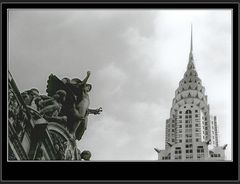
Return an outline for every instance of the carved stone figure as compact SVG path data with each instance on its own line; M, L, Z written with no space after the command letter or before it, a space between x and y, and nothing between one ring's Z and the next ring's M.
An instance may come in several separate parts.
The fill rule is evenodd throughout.
M16 96L15 96L13 91L11 90L9 90L9 103L8 107L9 109L8 113L9 117L9 120L13 126L18 137L21 142L25 131L26 122L28 118L26 112L26 111L19 103L19 101L17 101Z
M32 89L25 91L22 93L21 94L22 97L26 105L30 106L33 109L37 111L39 110L39 102L41 99L39 92L36 88L32 88Z
M86 161L89 161L91 157L91 152L87 150L84 150L81 154L81 158Z
M87 127L87 116L90 114L99 114L102 110L102 108L94 109L89 109L90 102L88 94L92 87L90 84L87 84L87 81L90 76L90 72L88 70L87 75L83 81L77 78L75 78L71 80L67 78L62 78L64 79L60 80L55 76L52 74L49 76L47 88L47 92L49 96L53 96L58 90L64 90L66 93L66 99L63 103L62 106L63 105L61 110L60 115L66 115L67 117L67 122L66 126L73 138L79 140L81 139L83 134Z
M71 138L70 138L67 144L67 147L65 151L65 160L78 160L77 149L76 143L75 139Z
M65 100L66 92L63 90L59 90L51 97L49 97L45 99L40 100L38 104L43 108L39 110L39 113L43 115L46 120L51 121L59 122L64 123L67 121L67 117L65 116L59 116L59 114L62 108L62 104L63 104Z

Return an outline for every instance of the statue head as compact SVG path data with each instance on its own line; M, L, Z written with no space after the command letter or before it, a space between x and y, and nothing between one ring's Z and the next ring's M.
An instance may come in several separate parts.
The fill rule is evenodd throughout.
M66 97L66 91L62 90L59 90L55 93L59 96L59 100L62 102L65 101Z
M84 161L85 160L89 161L91 157L91 152L87 150L85 150L81 153L81 157Z
M90 84L86 84L85 89L83 89L87 92L91 91L92 87L92 85Z
M30 94L34 97L39 96L39 92L38 89L34 88L33 87L30 91Z
M30 105L31 101L31 98L28 91L23 91L25 92L21 93L21 95L25 103L25 104ZM11 94L11 93L10 92L10 94Z
M62 82L65 83L63 84L70 83L70 79L65 77L65 78L62 79Z

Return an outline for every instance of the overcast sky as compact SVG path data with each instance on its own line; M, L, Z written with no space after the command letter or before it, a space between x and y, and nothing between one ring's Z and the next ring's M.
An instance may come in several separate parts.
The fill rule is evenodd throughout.
M9 68L21 92L34 87L38 88L41 94L46 94L46 83L49 75L53 73L61 79L64 77L84 79L88 70L92 71L89 81L93 86L91 93L90 91L91 108L103 107L102 115L90 115L87 129L78 145L81 151L90 150L92 154L92 160L157 160L157 154L153 148L164 149L165 135L165 121L169 118L172 101L179 82L183 77L187 67L190 44L190 25L193 24L193 50L197 71L208 96L208 102L210 106L210 115L217 115L220 145L228 144L227 151L227 159L231 159L231 48L231 10L155 10L139 10L135 9L121 10L116 9L108 10L80 10L23 10L9 10Z

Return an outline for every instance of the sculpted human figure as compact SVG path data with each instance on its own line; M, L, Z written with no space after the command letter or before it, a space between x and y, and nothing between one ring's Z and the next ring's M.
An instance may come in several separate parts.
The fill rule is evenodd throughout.
M39 92L36 88L32 88L32 89L25 91L22 93L21 94L22 97L26 105L30 106L33 109L37 111L38 110L39 110L38 102L42 99L41 98L39 94Z
M90 102L88 92L91 91L92 85L87 83L87 82L90 76L90 71L88 71L86 76L82 82L79 78L75 78L71 80L68 78L64 78L60 80L55 76L52 73L49 77L47 88L47 92L49 96L53 96L57 90L58 90L62 89L66 91L66 99L64 103L63 101L63 106L60 115L66 115L67 117L67 122L66 126L71 136L75 139L80 140L83 134L87 127L87 116L90 114L99 114L102 110L102 108L96 109L89 109Z
M39 110L39 113L43 115L48 121L60 121L64 122L68 119L66 118L68 117L64 116L59 117L59 114L62 108L62 105L65 100L66 92L63 90L58 90L55 95L52 96L54 97L50 97L39 102L39 105L44 108Z
M90 114L99 114L102 110L102 108L96 109L89 109L90 101L88 93L91 91L92 87L92 85L91 84L87 84L87 81L90 76L90 70L89 72L88 70L87 75L83 81L82 82L78 79L73 79L69 82L71 83L77 87L78 93L80 93L78 96L77 102L74 106L75 113L78 120L79 121L73 128L70 132L70 133L74 134L76 139L79 140L83 137L82 136L87 128L88 116Z

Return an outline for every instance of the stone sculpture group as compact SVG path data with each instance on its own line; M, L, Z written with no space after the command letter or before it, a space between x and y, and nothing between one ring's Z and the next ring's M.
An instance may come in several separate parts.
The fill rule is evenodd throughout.
M82 152L77 148L76 144L76 140L81 140L84 133L87 128L88 116L90 114L96 115L101 113L103 108L91 109L89 108L90 102L88 92L92 89L92 85L87 83L90 76L90 71L88 71L86 77L82 81L77 78L70 79L68 78L64 78L61 80L56 76L52 74L49 77L47 83L47 90L46 88L47 95L40 95L38 90L34 88L30 90L24 91L21 95L23 99L25 104L32 110L36 112L43 118L48 122L54 122L65 128L68 132L69 138L63 151L63 143L61 146L59 143L55 144L55 149L61 153L62 157L59 159L72 160L89 160L91 156L90 152L86 150Z

